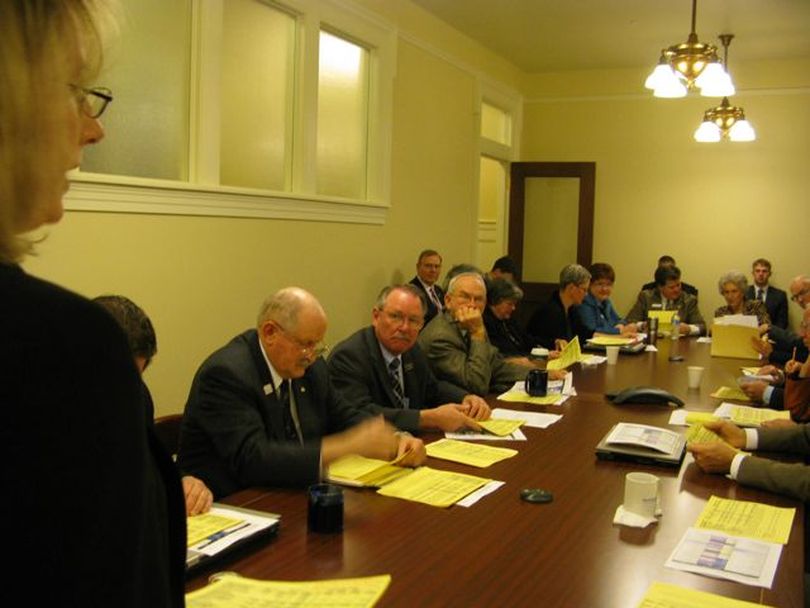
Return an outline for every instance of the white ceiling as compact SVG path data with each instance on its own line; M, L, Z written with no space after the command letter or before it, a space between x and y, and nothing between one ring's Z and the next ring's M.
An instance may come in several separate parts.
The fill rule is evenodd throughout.
M418 5L529 73L562 70L617 68L651 66L656 63L662 48L685 41L690 31L692 2L688 0L412 0ZM736 35L729 49L729 63L732 69L735 61L779 59L810 57L810 0L698 0L696 32L700 41L720 45L717 34L730 33Z

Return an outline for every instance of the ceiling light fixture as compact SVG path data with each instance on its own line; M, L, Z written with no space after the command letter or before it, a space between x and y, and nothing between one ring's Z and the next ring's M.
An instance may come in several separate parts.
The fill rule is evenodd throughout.
M754 129L746 119L743 108L731 105L726 95L720 105L705 111L703 121L694 134L695 140L702 143L712 143L721 141L721 139L736 142L754 141L756 137ZM733 37L732 33L719 35L725 51L724 64L728 67L728 48Z
M734 95L734 87L730 77L719 60L716 46L699 42L696 32L696 12L697 0L692 0L691 31L686 42L668 47L662 50L658 65L645 81L645 87L654 91L654 96L669 98L684 97L688 91L699 87L702 96L719 97Z

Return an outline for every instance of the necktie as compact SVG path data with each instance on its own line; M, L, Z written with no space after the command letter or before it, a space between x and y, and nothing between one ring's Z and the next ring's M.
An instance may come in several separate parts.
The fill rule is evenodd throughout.
M290 396L290 380L283 380L279 388L278 394L278 398L282 406L283 417L285 434L285 438L289 440L298 440L298 436L292 416Z
M401 363L399 358L394 358L389 364L389 372L391 387L396 398L398 407L402 407L404 404L404 396L405 398L403 387L400 379L399 370Z
M428 293L431 300L435 305L438 311L442 311L443 309L442 305L437 296L434 290L434 286L431 285L428 289Z
M757 291L757 299L760 301L764 301L763 292L764 291L760 288L758 288Z

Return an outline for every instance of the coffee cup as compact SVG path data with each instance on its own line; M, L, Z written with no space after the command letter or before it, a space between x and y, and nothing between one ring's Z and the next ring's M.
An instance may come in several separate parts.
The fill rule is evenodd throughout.
M628 511L647 518L652 518L661 513L661 481L659 477L648 473L640 472L631 472L626 475L624 499L623 508Z

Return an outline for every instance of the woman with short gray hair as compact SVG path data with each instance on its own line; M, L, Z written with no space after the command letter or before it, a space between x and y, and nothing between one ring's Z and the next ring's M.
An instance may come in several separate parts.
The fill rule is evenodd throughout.
M723 274L718 281L718 291L726 299L726 305L715 309L714 318L735 314L756 315L761 334L769 329L771 321L764 303L758 300L745 300L745 293L747 286L746 276L741 272L736 270L732 270Z

